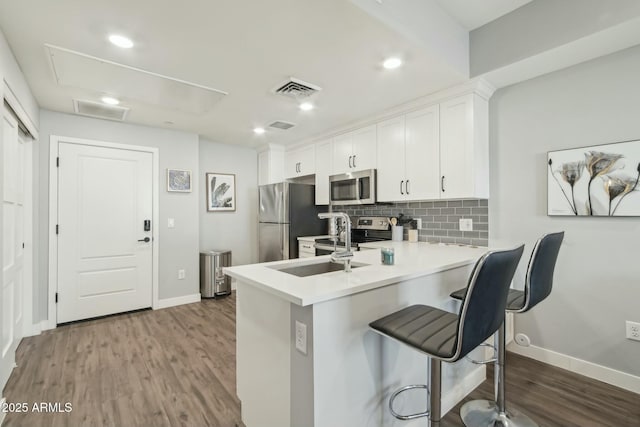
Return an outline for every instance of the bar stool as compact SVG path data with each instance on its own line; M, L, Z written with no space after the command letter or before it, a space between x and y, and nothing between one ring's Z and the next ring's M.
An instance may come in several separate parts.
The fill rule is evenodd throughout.
M526 274L524 291L509 289L506 311L510 313L523 313L528 311L546 298L552 290L553 276L558 254L564 236L564 232L545 234L536 242L530 258ZM461 408L460 415L466 427L490 426L519 427L538 427L532 419L518 411L511 409L507 410L505 402L505 380L506 340L505 325L501 324L496 338L497 358L494 364L495 401L481 400L476 400L465 403ZM451 294L453 298L464 301L468 289L461 289Z
M523 245L515 249L488 252L477 261L468 281L469 297L464 300L458 314L423 305L413 305L374 321L369 326L376 332L409 346L431 358L429 381L430 406L426 412L408 415L398 415L393 409L393 401L399 393L414 388L428 388L424 385L413 385L401 388L390 397L389 406L392 414L397 418L406 420L425 416L429 417L429 426L439 426L441 419L441 361L453 363L462 358L496 332L504 320L508 291L524 248Z

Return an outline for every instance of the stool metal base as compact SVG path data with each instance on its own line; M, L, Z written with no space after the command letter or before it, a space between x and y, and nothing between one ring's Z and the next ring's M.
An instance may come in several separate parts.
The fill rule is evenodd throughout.
M510 409L505 413L500 413L494 401L484 400L475 400L465 403L461 408L460 415L465 426L470 427L538 427L538 424L534 422L531 418L516 410Z

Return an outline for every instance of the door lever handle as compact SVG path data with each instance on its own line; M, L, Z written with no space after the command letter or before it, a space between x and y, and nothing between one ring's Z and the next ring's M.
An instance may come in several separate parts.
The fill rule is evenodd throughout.
M149 242L152 240L148 237L143 238L145 239L139 239L138 242Z

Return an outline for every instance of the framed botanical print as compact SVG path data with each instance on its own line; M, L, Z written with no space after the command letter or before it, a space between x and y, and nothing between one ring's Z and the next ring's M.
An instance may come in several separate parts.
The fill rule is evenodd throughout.
M207 207L207 211L211 212L232 211L236 211L236 197L235 174L211 173L206 174Z

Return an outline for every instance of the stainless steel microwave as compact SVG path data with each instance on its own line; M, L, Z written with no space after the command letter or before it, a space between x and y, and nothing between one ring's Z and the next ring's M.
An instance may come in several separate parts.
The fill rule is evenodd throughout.
M350 172L345 174L333 175L329 177L330 191L330 200L331 204L336 205L376 204L376 169L371 169L354 172Z

